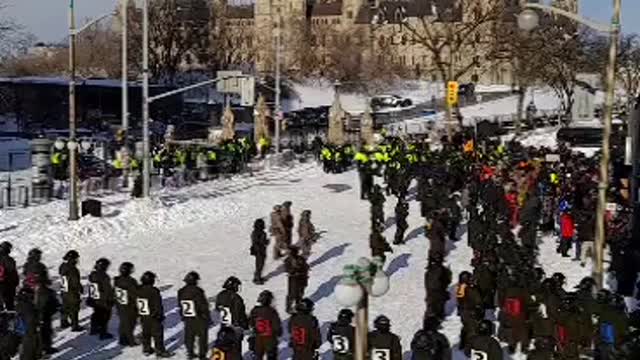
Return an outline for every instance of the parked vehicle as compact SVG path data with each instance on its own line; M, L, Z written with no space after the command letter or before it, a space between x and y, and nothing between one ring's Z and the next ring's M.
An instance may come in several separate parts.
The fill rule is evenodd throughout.
M408 107L413 104L411 99L401 97L397 95L379 95L371 98L371 106L374 111L386 108L395 108Z

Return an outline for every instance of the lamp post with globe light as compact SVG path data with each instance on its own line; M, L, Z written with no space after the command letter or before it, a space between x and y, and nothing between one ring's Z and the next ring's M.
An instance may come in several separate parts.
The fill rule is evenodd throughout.
M365 360L367 357L368 315L368 298L370 294L373 297L380 297L384 295L388 292L390 285L389 278L382 269L383 263L382 259L375 256L372 260L362 257L354 264L348 265L344 267L344 274L342 278L335 287L335 295L338 302L342 305L348 307L356 307L356 327L355 350L354 352L356 360Z
M593 276L596 281L598 288L602 288L603 282L603 266L605 235L605 223L606 193L608 186L608 169L610 156L609 149L614 99L617 48L620 32L621 0L613 0L614 11L611 24L602 24L591 20L569 11L537 3L529 3L525 5L526 9L518 16L518 24L521 29L529 32L539 26L539 17L534 9L546 11L566 17L597 31L609 34L610 42L609 62L607 69L607 87L605 103L605 114L603 131L602 154L600 165L600 176L598 188L598 199L595 244L596 262L593 272Z

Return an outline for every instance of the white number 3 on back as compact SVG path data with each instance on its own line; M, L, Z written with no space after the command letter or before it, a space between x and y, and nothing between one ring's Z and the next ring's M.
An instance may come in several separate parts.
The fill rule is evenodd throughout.
M372 352L372 360L391 360L390 355L390 350L388 349L373 349Z

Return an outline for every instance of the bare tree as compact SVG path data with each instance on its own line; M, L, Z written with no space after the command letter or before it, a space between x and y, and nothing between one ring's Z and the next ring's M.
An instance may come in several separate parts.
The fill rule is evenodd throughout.
M469 0L457 0L452 2L436 1L428 11L424 11L415 18L410 17L403 20L403 24L413 35L417 44L425 48L431 56L434 69L443 80L456 81L468 75L477 70L484 71L483 66L491 63L490 58L493 53L490 49L492 32L496 30L494 26L501 18L504 7L504 0L489 0L485 1Z
M206 54L207 58L207 64L210 71L214 71L235 68L244 65L253 61L254 57L252 27L232 23L235 21L249 21L234 18L233 9L223 2L216 2L210 12L210 18L209 22L212 29ZM247 10L239 6L234 8L240 11Z
M623 34L621 38L619 47L617 73L617 78L626 92L628 105L630 104L640 91L640 37L636 34Z
M7 65L11 64L16 57L25 53L28 47L35 42L35 37L31 34L23 30L23 27L12 19L5 15L8 5L5 0L0 0L0 71L5 72L7 69Z

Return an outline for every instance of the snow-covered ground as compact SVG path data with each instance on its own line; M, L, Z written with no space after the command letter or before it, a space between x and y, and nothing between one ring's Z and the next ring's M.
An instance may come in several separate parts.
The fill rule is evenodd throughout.
M18 262L22 263L28 250L36 245L45 251L44 261L51 266L50 271L54 274L64 253L72 247L81 252L81 274L87 275L96 259L105 256L112 260L111 274L115 275L117 267L123 261L135 262L138 276L147 269L158 273L166 312L165 330L168 349L177 351L176 359L184 359L183 330L176 303L177 290L182 286L182 278L188 271L197 270L202 276L202 286L210 297L216 296L227 276L236 275L244 282L242 294L248 306L253 306L260 290L269 289L275 293L277 307L283 316L286 290L286 275L280 262L268 261L265 274L269 282L262 286L252 285L253 260L249 255L249 236L253 221L259 217L267 218L273 205L288 200L292 201L296 221L302 210L309 209L313 212L312 219L317 229L327 231L314 247L310 260L311 276L306 295L316 302L316 313L322 325L323 335L340 308L332 292L345 265L370 254L368 246L369 224L369 207L367 202L359 200L358 176L354 171L333 176L325 174L314 164L300 164L292 168L274 168L256 174L202 184L173 192L157 193L151 201L131 200L123 194L103 198L103 218L85 218L73 223L66 221L66 202L60 201L41 206L0 212L0 233L2 240L13 241ZM392 320L392 330L401 336L406 360L412 335L421 325L425 308L423 280L428 244L423 232L418 203L412 199L406 245L394 248L387 261L386 270L391 279L391 289L385 297L370 299L370 322L379 314L386 314ZM115 341L100 342L86 335L61 331L57 336L55 345L61 350L54 359L141 359L141 348L123 349ZM544 239L540 259L547 272L563 271L568 277L568 286L574 286L589 270L556 255L554 239ZM447 259L456 279L460 271L469 270L472 251L467 247L466 233L458 243L450 244ZM452 300L446 307L450 315L442 327L453 345L458 343L461 324ZM387 223L385 235L392 240L395 229L393 214L394 200L390 197L385 204ZM280 359L290 358L290 352L286 349L288 340L282 338ZM329 345L325 343L321 349L323 359L331 359ZM85 308L81 314L83 324L87 324L90 311ZM113 317L110 331L117 332L117 317ZM456 351L454 359L467 359L462 353ZM217 327L210 330L211 339L215 338ZM512 359L525 359L518 355Z

